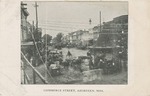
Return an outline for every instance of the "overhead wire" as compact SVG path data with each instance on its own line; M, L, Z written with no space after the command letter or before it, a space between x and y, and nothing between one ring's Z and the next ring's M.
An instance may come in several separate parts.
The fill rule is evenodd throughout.
M89 25L89 22L77 22L73 21L69 22L63 21L52 21L48 20L44 21L45 20L39 20L40 23L44 23L42 22L46 23L45 22L49 23L62 24L77 24L82 25L80 24L85 25ZM94 24L98 25L98 23L91 23ZM30 21L34 21L32 20L27 20Z
M63 23L65 24L61 23L47 23L47 25L51 26L60 26L64 27L62 26L66 27L70 27L68 28L73 27L73 28L80 27L89 27L89 25L88 24L82 25L84 24L71 24ZM46 25L44 22L39 22L39 24L44 25ZM93 27L99 25L97 24L93 24L92 23Z
M59 31L64 32L68 32L72 31L70 28L70 31L68 30L56 29L48 28L42 27L42 29L48 30Z
M71 27L67 25L67 26L62 25L64 26L58 25L54 25L53 27L53 25L39 24L40 27L44 29L56 31L60 31L64 32L68 31L66 32L73 32L74 29L74 31L86 29L88 28L85 28L90 26L80 26L80 28L78 27L72 27L71 25ZM90 29L89 27L88 29Z
M64 26L57 25L53 26L51 25L41 24L38 26L43 26L52 27L56 28L54 27L61 28L71 28L69 29L73 28L71 29L77 29L75 27L67 26L62 25Z
M58 25L44 24L39 24L39 26L44 27L52 28L61 29L77 29L75 30L84 29L88 29L86 28L90 29L94 27L92 26L93 27L89 26L76 26L62 25Z
M89 24L88 23L76 22L69 22L55 21L49 21L47 20L44 22L43 23L41 22L40 21L45 21L43 20L39 20L39 22L39 26L44 29L49 30L57 31L66 32L67 31L68 32L72 32L74 29L74 31L80 29L80 30L87 29L88 26L89 28ZM70 25L65 25L68 24ZM85 25L80 25L83 24ZM97 23L96 25L98 25ZM93 26L95 26L94 24ZM66 30L63 30L64 29Z

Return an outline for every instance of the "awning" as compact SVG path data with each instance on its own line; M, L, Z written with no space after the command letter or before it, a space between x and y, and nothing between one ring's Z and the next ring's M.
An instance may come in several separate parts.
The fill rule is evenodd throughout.
M23 42L22 41L21 46L33 46L35 44L32 42Z
M112 49L116 47L108 47L110 46L104 47L95 47L91 46L88 48L93 49Z

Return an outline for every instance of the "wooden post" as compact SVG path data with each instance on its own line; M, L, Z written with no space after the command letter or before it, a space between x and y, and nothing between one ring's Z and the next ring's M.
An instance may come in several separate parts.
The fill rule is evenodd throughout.
M36 32L38 29L38 15L37 6L38 8L37 2L35 2L35 6L36 18Z
M26 80L25 77L26 79L25 75L25 71L23 69L24 79L24 84L26 84Z
M42 81L44 84L48 84L48 83L44 78L33 66L27 59L23 53L21 51L21 53L23 57L27 62L29 65L37 75L38 77L39 75L39 77Z
M100 29L99 36L101 32L101 10L100 12Z
M45 48L46 46L46 48L45 60L45 64L47 68L45 69L45 80L47 80L47 76L48 78L47 73L47 69L48 69L47 64L47 50L48 52L47 47L47 35L46 30L45 28L46 39L46 43L45 41L46 45Z
M34 69L33 72L33 84L36 84L36 75ZM32 57L31 60L31 66L33 63L34 59Z
M28 75L27 75L25 71L25 75L27 83L25 84L29 84L30 83L30 79Z
M21 62L22 66L22 70L23 80L23 84L26 84L25 79L25 71L24 70L25 66L24 62Z
M47 77L48 74L47 69L48 69L47 65L47 61L45 61L46 66L47 68L45 70L45 80L47 80L48 76Z

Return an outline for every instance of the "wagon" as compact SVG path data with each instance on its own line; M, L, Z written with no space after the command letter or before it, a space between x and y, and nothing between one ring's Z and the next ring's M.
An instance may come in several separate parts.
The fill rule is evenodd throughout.
M54 63L56 64L51 64L49 70L50 68L50 71L52 75L52 76L56 76L61 74L60 70L60 66L59 61L57 62Z
M93 64L92 57L88 56L78 56L78 59L81 60L81 70L84 71L90 70L93 69Z
M111 47L92 47L94 48L90 48L90 50L94 55L94 65L95 69L103 69L103 73L106 74L111 74L113 73L120 72L122 69L121 65L120 60L117 56L117 54L115 54L115 48Z

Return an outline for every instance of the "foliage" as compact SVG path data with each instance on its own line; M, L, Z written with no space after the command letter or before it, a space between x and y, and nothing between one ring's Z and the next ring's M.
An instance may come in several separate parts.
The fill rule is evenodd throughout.
M36 31L36 29L33 33L35 41L40 41L41 40L42 32L40 31Z
M52 39L52 36L48 34L44 34L43 38L44 42L45 44L47 39L47 44L51 44L50 43Z
M56 42L59 43L61 42L63 35L62 33L58 33L56 37Z

